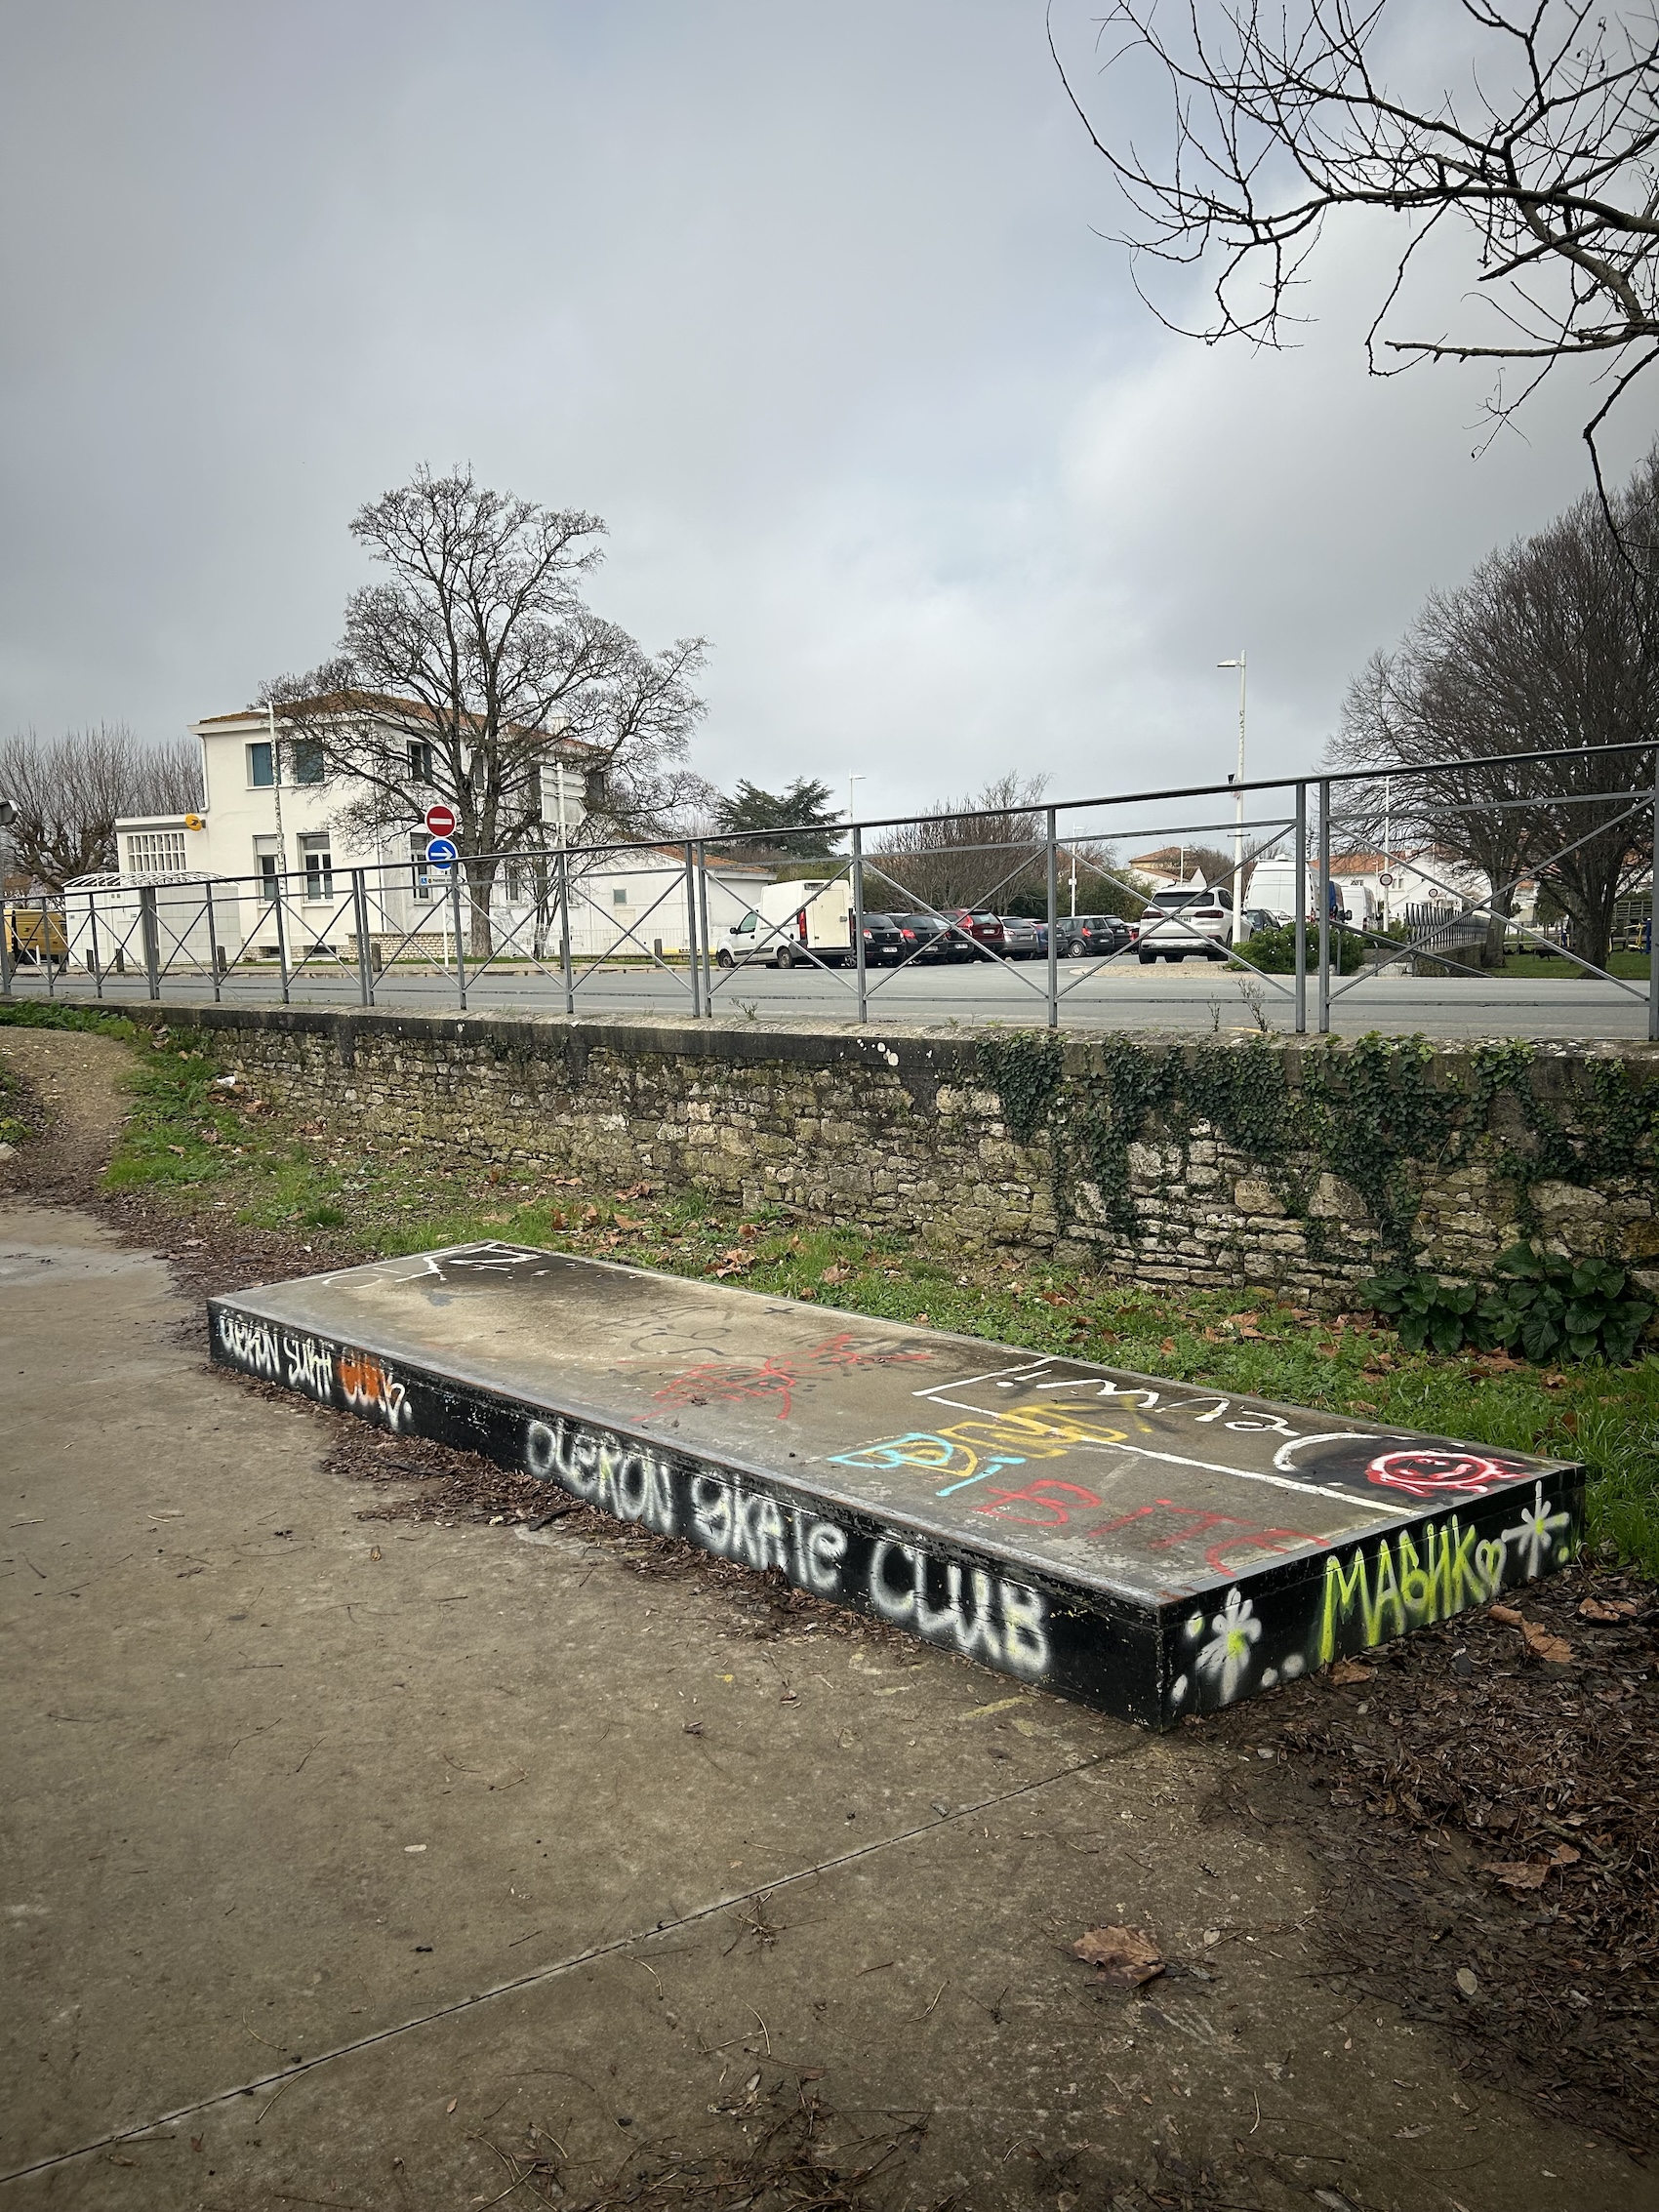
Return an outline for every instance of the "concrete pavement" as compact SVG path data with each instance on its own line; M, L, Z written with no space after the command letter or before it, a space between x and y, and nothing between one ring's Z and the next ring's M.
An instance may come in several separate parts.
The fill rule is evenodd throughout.
M536 2158L519 2202L552 2187L603 2200L655 2159L749 2155L806 2100L822 2105L816 2155L848 2170L887 2153L871 2202L1068 2205L1209 2165L1232 2202L1306 2206L1319 2185L1360 2207L1644 2205L1651 2185L1624 2159L1465 2084L1428 2033L1346 1997L1315 1963L1315 1871L1283 1830L1205 1819L1242 1755L1199 1730L1158 1740L850 1624L765 1639L696 1564L645 1576L623 1546L560 1533L358 1520L369 1496L318 1465L336 1417L271 1400L204 1369L197 1307L89 1216L14 1201L0 1208L0 1374L4 1374L7 1987L1 2204L72 2207L457 2206L491 2200ZM1097 1986L1069 1946L1093 1923L1148 1928L1177 1970L1137 1997Z

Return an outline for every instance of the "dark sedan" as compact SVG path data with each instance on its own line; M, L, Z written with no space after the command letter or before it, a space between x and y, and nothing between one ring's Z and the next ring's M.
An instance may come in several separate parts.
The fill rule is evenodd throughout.
M864 917L864 955L866 966L897 964L910 948L905 942L898 917L890 914L867 912ZM849 914L849 932L854 924Z
M906 913L895 916L903 943L904 958L918 962L941 962L966 956L968 948L952 937L945 920L933 913Z
M1132 943L1132 932L1128 923L1116 915L1077 915L1061 917L1057 925L1058 951L1062 957L1106 957L1115 953Z

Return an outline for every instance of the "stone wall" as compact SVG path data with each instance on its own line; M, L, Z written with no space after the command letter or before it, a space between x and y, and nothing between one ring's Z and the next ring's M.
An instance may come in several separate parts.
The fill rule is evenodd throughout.
M933 1028L860 1034L830 1026L428 1016L173 1005L147 1009L147 1019L207 1031L223 1066L241 1068L271 1105L449 1158L584 1178L619 1188L641 1180L740 1205L856 1225L952 1251L1058 1252L1153 1283L1272 1288L1329 1307L1390 1256L1388 1239L1357 1187L1312 1153L1264 1160L1206 1119L1156 1114L1103 1158L1073 1141L1072 1121L1106 1099L1126 1052L1215 1075L1215 1053L1254 1053L1250 1070L1289 1095L1308 1080L1310 1056L1336 1072L1365 1048L1326 1041L1070 1037L1058 1041ZM1479 1275L1523 1226L1570 1248L1628 1260L1659 1289L1659 1248L1650 1133L1659 1112L1659 1051L1643 1046L1509 1048L1510 1091L1481 1093L1479 1047L1417 1045L1412 1065L1434 1092L1471 1099L1464 1128L1437 1157L1407 1161L1415 1210L1411 1256L1451 1275ZM1649 1149L1610 1175L1593 1156L1609 1080L1621 1098L1627 1156L1632 1100ZM1045 1070L1040 1127L1004 1070L1020 1055ZM1526 1165L1546 1126L1558 1156L1579 1161L1569 1177L1541 1178Z

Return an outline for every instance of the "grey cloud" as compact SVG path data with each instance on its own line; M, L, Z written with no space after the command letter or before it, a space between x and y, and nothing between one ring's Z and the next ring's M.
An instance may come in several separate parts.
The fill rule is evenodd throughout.
M652 642L695 628L714 640L702 765L719 780L867 773L860 803L884 812L1016 765L1072 789L1225 767L1233 706L1213 662L1247 644L1262 764L1312 759L1351 668L1492 541L1538 524L1583 485L1572 394L1564 389L1478 464L1468 459L1481 383L1449 373L1369 384L1355 342L1375 247L1360 237L1326 254L1327 312L1302 352L1276 359L1192 348L1157 332L1100 237L1104 186L1050 71L1040 6L987 0L849 1L831 11L743 5L439 4L60 6L11 17L0 127L6 298L0 727L125 718L154 737L250 698L263 675L322 657L361 566L344 528L352 509L422 461L470 460L490 481L606 514L613 535L595 602Z

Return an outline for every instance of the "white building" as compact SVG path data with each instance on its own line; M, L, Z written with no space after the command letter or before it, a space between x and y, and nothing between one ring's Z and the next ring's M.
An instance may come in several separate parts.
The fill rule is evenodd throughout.
M376 962L450 956L456 902L455 879L427 860L428 832L421 826L353 833L341 824L348 793L338 777L326 781L320 745L274 728L263 709L249 708L189 725L202 749L204 803L201 813L118 823L118 871L70 886L64 903L74 963L132 968L144 962L140 887L153 887L152 912L162 965L223 968L244 959L355 958L362 920ZM575 957L681 955L692 941L683 852L669 845L593 857L572 844L570 943ZM540 863L504 864L491 886L490 931L500 958L558 961L561 949L556 856ZM751 907L771 869L708 858L706 894L710 934L717 939ZM544 814L578 832L583 813L571 772L551 763L544 771ZM417 784L430 774L429 749L400 734ZM567 740L558 750L567 761L586 749Z

